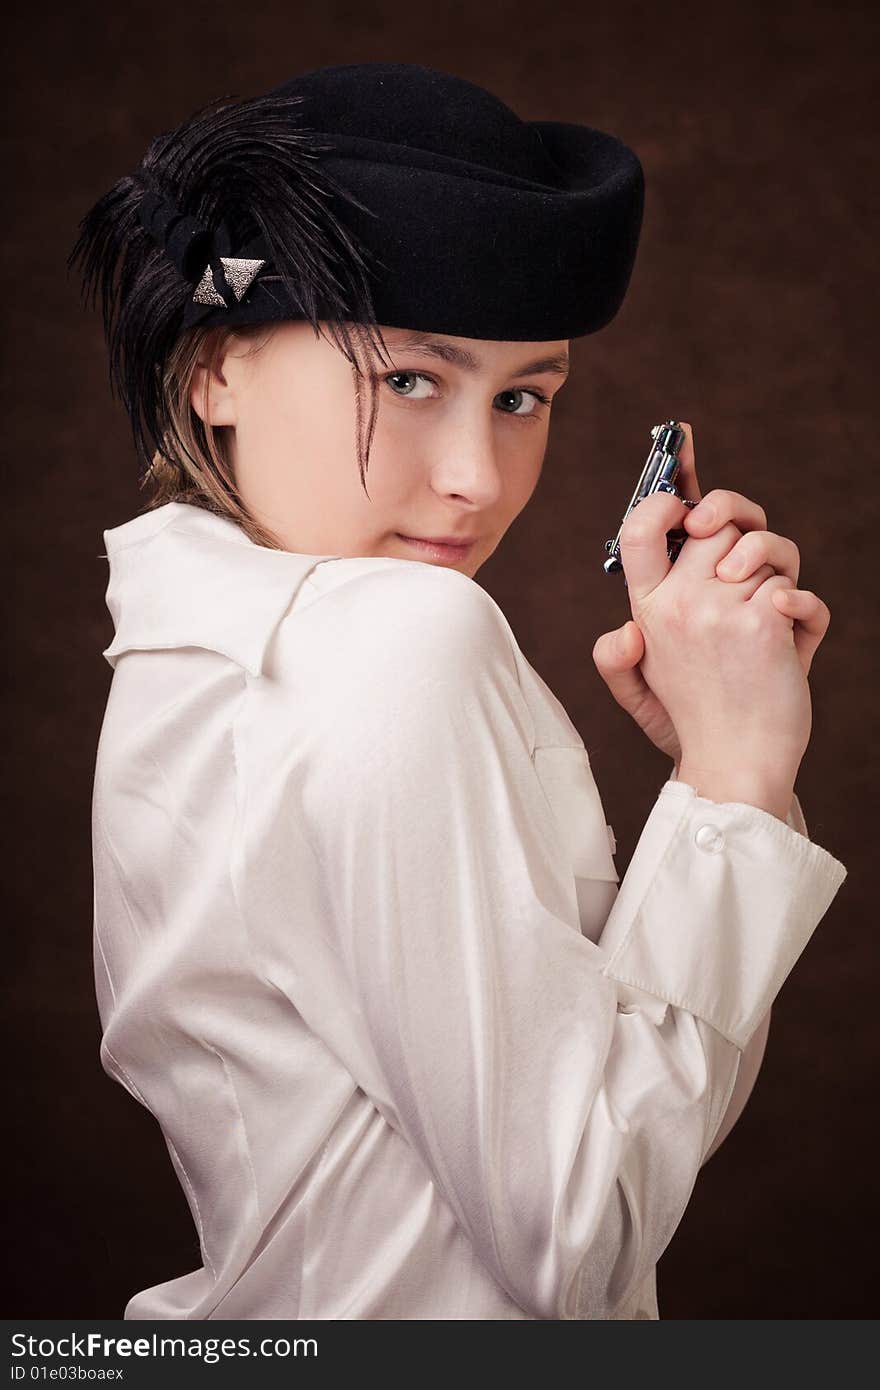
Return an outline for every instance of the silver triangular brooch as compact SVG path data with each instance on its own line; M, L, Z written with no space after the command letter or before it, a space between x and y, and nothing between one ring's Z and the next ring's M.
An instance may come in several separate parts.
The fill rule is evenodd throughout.
M220 257L227 283L240 303L258 272L266 264L265 260ZM224 306L225 302L214 286L210 265L208 265L193 295L193 301L200 304Z

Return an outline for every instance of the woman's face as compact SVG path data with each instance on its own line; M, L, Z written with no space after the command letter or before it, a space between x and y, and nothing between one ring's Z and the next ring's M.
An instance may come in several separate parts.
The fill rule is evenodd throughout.
M280 323L266 344L250 358L248 341L232 338L209 386L209 417L214 424L234 426L230 440L236 484L248 511L291 552L353 556L386 556L452 566L472 578L529 500L540 475L548 439L550 407L538 397L553 398L567 376L568 340L545 342L489 341L382 328L391 364L375 360L379 406L366 476L369 498L361 486L356 453L356 410L353 369L322 323L321 338L305 320ZM467 553L432 553L403 538L475 538ZM202 416L203 370L193 385L192 403ZM365 417L369 407L368 381L362 382Z

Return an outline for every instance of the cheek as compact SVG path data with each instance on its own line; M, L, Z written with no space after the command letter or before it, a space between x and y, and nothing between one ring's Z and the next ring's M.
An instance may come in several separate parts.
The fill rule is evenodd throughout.
M523 453L515 460L510 477L509 495L517 513L529 501L540 479L546 445L546 437L544 437L538 450L533 447L524 449Z
M302 412L297 410L295 400L290 393L270 390L263 393L256 405L253 433L264 443L273 448L285 446L289 443L302 440ZM301 428L296 429L296 423L299 419Z
M371 495L376 497L396 495L406 490L406 478L413 480L424 449L424 434L412 421L403 419L405 411L388 407L384 399L377 414L369 452L368 485ZM363 433L365 437L369 405L369 397L365 392ZM353 427L351 450L355 451L355 436Z
M423 432L403 418L407 412L387 409L384 401L378 412L369 451L366 482L373 504L373 515L381 507L396 504L424 489L428 481L428 455L420 447L424 440ZM357 470L357 450L354 421L346 448L357 479L358 491L366 506L370 505L360 486ZM365 438L369 399L365 392L363 433Z
M336 365L331 371L323 355L318 354L294 365L279 361L265 375L261 383L258 405L270 429L276 434L283 432L286 438L315 454L327 457L330 452L341 448L353 451L355 446L356 404L350 377Z

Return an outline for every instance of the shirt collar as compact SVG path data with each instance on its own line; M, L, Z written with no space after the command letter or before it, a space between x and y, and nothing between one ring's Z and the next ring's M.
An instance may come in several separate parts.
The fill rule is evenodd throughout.
M246 668L255 677L262 673L265 652L273 633L307 575L322 561L343 557L272 550L254 543L236 522L190 503L170 502L102 532L110 571L105 600L115 626L115 637L102 654L113 669L119 655L130 650L196 646L219 652Z

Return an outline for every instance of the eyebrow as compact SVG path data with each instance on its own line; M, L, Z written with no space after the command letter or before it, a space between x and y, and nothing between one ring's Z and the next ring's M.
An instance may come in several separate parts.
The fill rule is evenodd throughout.
M483 364L470 350L423 333L413 333L398 342L389 344L391 351L412 351L436 357L470 372L479 372ZM568 355L563 353L544 357L530 361L511 373L514 377L529 374L551 373L564 376L569 372L570 362Z

